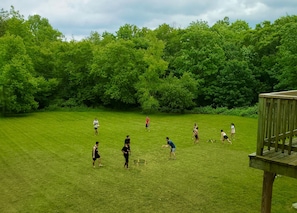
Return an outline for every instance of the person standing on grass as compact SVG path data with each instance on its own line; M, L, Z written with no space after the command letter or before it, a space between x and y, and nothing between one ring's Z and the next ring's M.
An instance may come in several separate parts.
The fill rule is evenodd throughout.
M97 118L95 118L93 122L94 129L95 133L95 135L98 135L98 129L100 125L99 126L99 122Z
M124 145L127 144L130 151L130 152L129 152L131 156L130 141L130 137L131 136L127 135L124 142Z
M198 126L197 123L194 123L194 125L192 133L192 138L193 140L195 135L194 132L197 127L198 130Z
M231 140L235 139L235 124L233 123L231 123Z
M129 169L128 168L129 158L129 154L130 150L128 144L125 143L125 144L121 151L122 151L123 155L125 159L124 169L125 168Z
M170 147L170 154L169 158L170 160L173 155L173 159L176 159L175 152L176 147L174 143L168 138L170 137L166 137L167 144L162 146L163 148L168 147Z
M130 137L131 136L127 135L124 141L124 146L126 144L130 144Z
M194 144L195 144L199 143L199 139L198 130L198 126L195 128L194 128L193 132L195 140L194 139Z
M221 139L223 144L226 139L231 145L232 143L225 132L222 130L221 131Z
M149 126L150 128L150 119L147 115L145 125L147 131L150 131Z
M98 158L98 165L99 167L102 166L101 162L101 158L98 150L99 142L97 141L94 146L92 150L93 168L94 167L95 169L95 162Z

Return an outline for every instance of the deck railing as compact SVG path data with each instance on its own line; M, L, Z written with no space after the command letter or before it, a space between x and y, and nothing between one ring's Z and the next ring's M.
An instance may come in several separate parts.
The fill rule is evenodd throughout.
M286 152L290 155L292 151L297 152L297 90L288 91L271 93L264 93L259 95L258 133L257 142L257 155L263 155L263 151L266 149L269 150L273 149L277 152Z

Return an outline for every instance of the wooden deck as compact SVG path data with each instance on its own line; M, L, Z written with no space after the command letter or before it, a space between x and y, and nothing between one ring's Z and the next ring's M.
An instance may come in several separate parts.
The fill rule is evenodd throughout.
M257 148L256 152L249 155L250 161L249 163L251 167L262 170L267 172L274 173L297 178L297 90L289 91L270 93L259 94L259 110L258 125Z
M294 178L297 178L297 152L292 152L289 154L285 151L283 154L280 150L276 152L274 148L270 149L272 150L267 150L263 151L263 155L256 155L256 153L253 153L249 155L250 160L249 162L249 166L254 168L263 170L267 172L274 173L287 176Z
M263 176L261 211L263 213L270 213L271 209L272 191L275 175L278 174L294 178L297 178L297 98L297 90L293 90L289 91L259 94L258 124L257 147L256 152L249 155L249 166L264 171Z

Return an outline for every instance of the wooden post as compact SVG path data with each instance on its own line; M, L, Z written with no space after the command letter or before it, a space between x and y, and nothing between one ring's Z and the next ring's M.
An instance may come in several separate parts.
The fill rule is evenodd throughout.
M265 116L262 115L265 115L263 111L264 111L266 106L265 107L266 102L264 98L259 98L258 111L259 111L258 124L257 144L257 149L256 151L257 155L262 156L263 149L264 145L263 143L264 139L265 121Z
M265 171L264 170L263 179L262 197L262 202L261 213L269 213L271 212L271 208L272 194L273 184L275 177L275 175L277 174Z

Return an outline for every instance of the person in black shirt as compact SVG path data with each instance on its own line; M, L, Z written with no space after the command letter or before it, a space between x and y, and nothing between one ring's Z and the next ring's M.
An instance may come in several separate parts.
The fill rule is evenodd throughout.
M127 135L124 142L124 145L127 144L130 151L129 154L131 154L130 143L130 137L131 136Z
M123 155L124 155L125 161L124 168L127 168L128 170L129 156L130 149L128 145L129 144L125 144L121 151L122 151Z
M95 167L95 162L97 158L98 160L98 165L99 167L102 166L100 158L100 155L98 149L99 142L97 141L92 150L93 167Z

